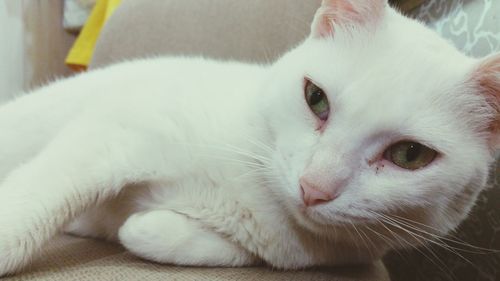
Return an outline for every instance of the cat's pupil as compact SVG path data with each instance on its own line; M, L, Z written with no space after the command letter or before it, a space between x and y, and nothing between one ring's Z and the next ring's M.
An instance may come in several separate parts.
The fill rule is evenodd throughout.
M418 159L418 157L420 154L421 150L421 146L415 143L409 146L406 155L406 159L408 162L412 162Z
M316 90L316 91L312 93L310 97L310 101L309 101L311 105L316 105L320 103L323 99L323 95L321 91L320 90Z

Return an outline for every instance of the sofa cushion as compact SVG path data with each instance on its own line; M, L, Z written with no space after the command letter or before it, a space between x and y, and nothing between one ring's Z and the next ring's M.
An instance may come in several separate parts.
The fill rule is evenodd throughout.
M172 266L159 264L142 260L125 251L122 247L111 243L68 236L61 236L50 244L40 259L35 260L30 269L18 275L2 279L2 281L73 281L117 280L122 281L165 281L169 280L184 281L215 281L224 280L255 281L297 281L301 280L334 281L378 281L389 280L384 267L381 262L372 265L347 268L341 268L317 269L305 271L294 271L283 272L263 267L250 268L204 268Z
M200 55L213 58L242 60L261 63L273 60L301 41L309 34L311 21L322 0L254 0L250 1L242 0L159 0L124 0L122 5L112 17L111 24L106 25L97 44L92 65L96 67L125 59L158 55Z

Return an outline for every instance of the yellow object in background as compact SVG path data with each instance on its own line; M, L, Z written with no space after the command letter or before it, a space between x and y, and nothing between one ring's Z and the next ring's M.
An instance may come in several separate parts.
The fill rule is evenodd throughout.
M97 0L96 4L93 9L86 23L82 29L72 48L71 48L65 62L69 67L75 70L80 71L86 70L92 58L96 42L103 26L121 2L121 0Z

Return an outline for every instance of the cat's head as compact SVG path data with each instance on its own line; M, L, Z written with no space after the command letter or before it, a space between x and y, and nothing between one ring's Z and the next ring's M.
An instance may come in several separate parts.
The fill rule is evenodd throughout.
M362 240L365 234L384 248L399 247L403 244L417 244L427 240L414 235L443 234L455 228L467 215L474 203L478 194L485 186L499 137L500 55L480 59L468 58L419 22L406 18L387 5L386 0L324 0L313 21L311 34L305 42L277 61L273 68L273 74L262 94L261 114L266 119L275 151L272 157L272 165L278 185L272 186L272 191L293 215L299 224L315 232L331 232L335 227L340 240ZM345 230L353 225L360 229L363 234ZM393 236L401 236L403 243Z

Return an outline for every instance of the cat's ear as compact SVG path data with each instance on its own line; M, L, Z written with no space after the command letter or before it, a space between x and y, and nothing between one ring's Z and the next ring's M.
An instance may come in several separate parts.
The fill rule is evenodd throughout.
M475 71L473 77L475 84L482 95L483 95L490 106L494 111L494 116L487 127L490 135L490 145L492 149L500 149L500 53L486 58L482 61Z
M311 35L316 38L333 36L336 27L347 26L356 26L373 25L382 19L387 4L387 0L323 0L321 6L317 11L311 28Z

